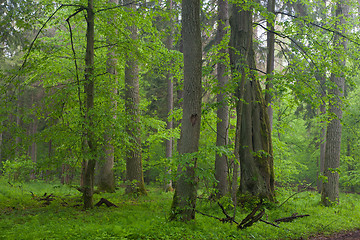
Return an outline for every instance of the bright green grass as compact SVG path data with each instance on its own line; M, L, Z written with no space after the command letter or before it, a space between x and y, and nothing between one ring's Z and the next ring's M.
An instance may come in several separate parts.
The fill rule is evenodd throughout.
M123 195L123 191L113 194L107 194L95 195L95 201L103 197L117 204L120 208L108 208L104 206L85 211L80 207L72 207L81 202L81 196L77 191L65 186L59 186L39 182L35 183L23 184L22 189L16 186L12 187L5 181L0 180L0 239L294 239L308 236L317 232L329 233L337 231L360 228L360 197L356 195L341 195L341 206L326 208L319 204L320 198L318 194L307 192L300 193L291 199L280 208L275 208L265 211L269 222L277 218L290 216L296 212L300 214L310 214L310 217L298 219L290 223L280 223L278 228L259 222L244 230L238 230L234 224L224 224L215 219L197 214L196 220L189 223L173 222L167 221L167 216L171 205L172 193L165 193L155 187L149 187L149 196L134 199ZM200 211L220 217L224 217L216 203L210 203L204 200L199 200L197 206ZM52 193L58 197L48 206L44 206L39 202L33 199L30 191L39 196ZM280 204L292 193L282 190L277 197ZM236 221L240 222L248 212L243 211L237 213Z

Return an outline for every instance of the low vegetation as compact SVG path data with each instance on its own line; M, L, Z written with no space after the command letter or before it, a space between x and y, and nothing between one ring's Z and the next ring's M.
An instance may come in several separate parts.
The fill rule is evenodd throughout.
M224 223L213 217L226 218L217 202L209 201L205 193L198 200L197 210L210 216L205 216L198 213L195 220L188 223L167 221L173 193L169 192L165 193L159 186L147 186L149 195L133 198L128 195L124 195L124 189L120 188L114 194L104 193L96 194L94 198L96 202L105 197L119 208L102 206L89 210L83 210L81 195L75 188L55 183L36 182L9 184L4 178L0 182L0 239L291 239L306 238L317 233L329 234L335 232L360 228L360 195L354 194L342 194L340 205L327 208L320 205L320 195L313 191L305 191L294 194L294 189L277 188L277 204L265 204L265 214L261 219L273 223L277 219L291 216L295 213L299 215L307 214L310 216L296 219L291 222L276 223L277 227L261 222L256 222L252 226L242 230L238 229L236 224ZM253 210L249 207L236 209L236 221L240 222ZM234 212L229 199L224 198L219 201L231 216Z

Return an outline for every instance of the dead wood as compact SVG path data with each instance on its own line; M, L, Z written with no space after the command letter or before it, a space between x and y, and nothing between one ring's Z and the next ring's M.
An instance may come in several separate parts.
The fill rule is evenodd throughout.
M94 205L97 207L98 207L102 205L103 204L104 204L108 207L114 207L118 208L119 207L108 200L104 198L101 198L99 202Z
M273 221L277 223L278 222L290 222L298 218L302 218L305 217L310 216L309 214L301 215L296 214L298 213L294 213L292 216L288 217L287 217L276 219Z

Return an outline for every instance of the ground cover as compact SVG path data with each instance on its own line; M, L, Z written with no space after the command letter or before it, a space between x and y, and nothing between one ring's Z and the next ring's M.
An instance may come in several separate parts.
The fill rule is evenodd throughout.
M268 206L263 219L272 222L276 219L290 216L294 214L309 214L310 216L297 219L291 222L278 223L278 228L262 222L257 222L252 226L243 230L238 230L236 224L222 223L214 218L198 214L195 221L188 223L170 222L166 219L169 213L172 197L172 193L166 193L156 186L148 186L149 194L145 197L135 198L124 195L121 188L114 194L96 194L95 201L105 198L116 204L118 208L102 206L90 210L84 211L81 205L81 195L76 189L52 183L35 182L11 185L3 178L0 182L0 239L301 239L306 239L319 233L326 234L360 228L360 196L355 194L341 194L341 205L327 208L320 205L320 195L314 192L302 192L292 197L280 207L277 207L286 200L294 192L290 190L278 189L277 193L278 205ZM201 197L198 201L198 210L204 213L221 218L225 217L221 210L216 202L211 202ZM251 210L237 208L236 221L240 222ZM223 198L222 202L227 211L232 214L231 206L226 204L227 200ZM51 194L51 201L39 200Z

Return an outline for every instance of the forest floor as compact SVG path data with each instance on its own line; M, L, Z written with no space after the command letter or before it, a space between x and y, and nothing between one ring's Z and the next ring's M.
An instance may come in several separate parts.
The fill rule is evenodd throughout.
M355 230L357 231L349 231L341 232L333 234L327 236L323 235L316 235L312 237L308 238L308 240L360 240L360 230ZM302 237L301 239L303 239Z
M340 205L326 208L320 204L320 195L315 192L302 192L295 195L292 189L277 189L277 196L278 203L265 206L265 214L263 219L279 226L277 227L261 222L256 222L251 226L244 229L238 229L237 224L220 222L225 216L218 203L209 201L204 190L199 191L200 197L197 202L197 210L207 215L196 214L196 219L189 224L175 221L168 221L173 194L172 192L165 193L158 185L147 186L148 196L134 198L124 194L124 189L120 188L116 193L101 193L94 196L95 203L104 197L119 207L107 207L103 205L90 210L83 210L81 195L75 188L54 183L46 183L41 181L26 183L8 183L9 180L0 178L0 239L157 239L172 239L176 240L181 239L256 239L261 240L290 239L302 239L321 240L330 239L349 240L360 239L360 231L354 231L360 228L360 196L356 194L341 194ZM236 208L236 221L241 222L253 209L248 207L244 209ZM230 215L234 213L230 198L223 198L221 203ZM278 219L295 215L310 215L289 222L274 223Z

